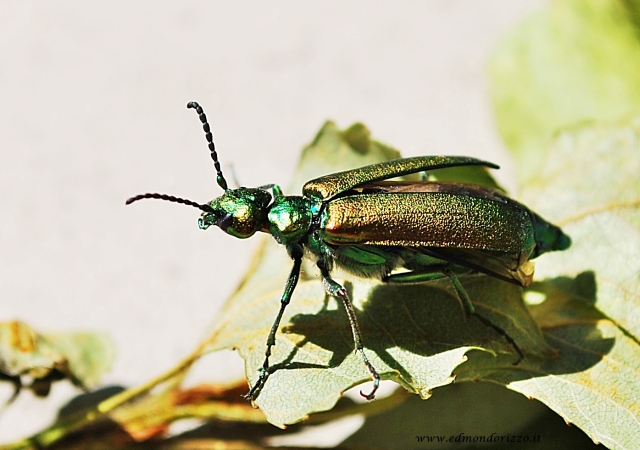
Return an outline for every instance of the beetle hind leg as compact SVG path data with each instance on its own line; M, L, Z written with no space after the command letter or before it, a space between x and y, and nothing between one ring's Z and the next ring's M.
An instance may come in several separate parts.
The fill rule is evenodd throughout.
M360 395L369 400L373 400L380 384L380 376L374 367L369 361L365 353L360 329L353 305L350 300L346 289L341 285L331 278L329 271L324 261L320 259L317 264L322 274L322 281L326 291L330 295L340 298L344 305L349 320L354 341L355 352L359 353L374 383L374 387L370 393L366 394L360 391Z
M462 302L464 310L469 316L472 315L479 319L485 326L491 328L505 339L518 354L518 359L512 364L517 366L524 358L524 354L515 341L505 330L495 324L490 320L475 311L475 309L468 294L455 274L451 270L447 268L444 274L450 279L459 298Z
M503 329L495 324L490 320L475 311L475 308L468 294L456 275L450 268L450 263L432 264L420 271L413 271L389 275L383 279L383 281L397 283L413 283L430 281L446 277L450 280L460 302L466 319L473 315L486 326L492 329L504 338L515 351L518 355L518 360L513 363L513 365L519 364L524 358L524 354L513 338Z
M511 364L515 366L519 364L524 358L524 354L513 338L505 331L501 328L494 324L489 320L477 313L473 314L486 326L492 329L503 337L511 346L515 350L518 355L518 359Z
M475 311L475 309L468 294L455 274L451 270L447 268L443 274L449 278L453 285L459 298L462 302L466 314L475 316L477 318L487 327L491 328L505 339L518 354L518 359L512 364L517 366L524 358L524 354L515 341L505 330L495 324L491 321Z

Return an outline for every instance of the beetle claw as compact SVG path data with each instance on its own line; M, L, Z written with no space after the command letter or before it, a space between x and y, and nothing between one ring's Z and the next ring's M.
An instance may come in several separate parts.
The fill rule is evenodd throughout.
M365 394L361 389L359 394L367 400L371 401L371 400L375 399L375 394L378 389L379 385L376 383L374 383L374 387L370 393L369 394Z

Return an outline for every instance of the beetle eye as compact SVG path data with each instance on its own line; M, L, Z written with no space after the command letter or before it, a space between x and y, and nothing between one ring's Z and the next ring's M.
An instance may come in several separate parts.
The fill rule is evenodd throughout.
M217 222L217 226L222 230L226 232L229 227L233 225L234 219L233 215L231 213L227 213L222 216L222 217L218 218Z

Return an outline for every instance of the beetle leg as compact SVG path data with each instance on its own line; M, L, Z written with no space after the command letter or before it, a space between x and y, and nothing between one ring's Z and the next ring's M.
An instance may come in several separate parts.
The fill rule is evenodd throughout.
M508 333L478 313L473 314L486 326L492 328L496 332L502 336L512 347L518 354L518 359L511 365L517 366L524 358L524 354L515 341Z
M517 365L524 359L524 355L522 351L511 336L500 327L491 322L490 320L475 312L475 309L469 296L457 277L451 270L447 268L444 273L451 281L463 305L466 314L475 316L486 326L491 328L499 334L504 337L507 342L511 345L518 355L518 360L512 364Z
M447 277L451 282L456 292L459 299L466 318L475 314L475 309L466 291L456 276L450 269L450 263L438 263L423 267L420 271L413 271L389 275L382 280L386 282L401 283L414 283L431 281Z
M261 186L257 189L267 190L271 189L274 198L277 197L283 196L283 194L282 190L279 185L273 184L269 184Z
M444 268L443 274L448 277L452 284L462 305L466 319L470 316L475 314L475 309L471 300L468 294L460 282L458 278L449 268Z
M398 283L422 282L429 281L445 277L449 278L460 302L466 319L471 316L475 316L486 326L492 329L503 337L511 345L518 355L518 359L513 365L519 364L524 358L524 354L515 341L506 331L475 311L472 301L456 275L450 269L450 264L435 264L420 271L414 271L390 275L383 280Z
M302 250L295 245L290 252L292 258L294 262L293 266L285 286L281 299L280 309L271 329L267 339L267 347L265 353L265 359L262 366L259 371L259 376L257 381L250 389L248 393L244 396L247 399L253 399L255 395L264 385L269 374L269 358L271 355L271 349L276 343L275 336L284 312L291 299L293 293L299 279L303 255Z
M320 259L317 264L321 272L324 286L327 293L342 300L349 320L354 341L354 347L356 352L360 354L362 359L374 382L374 386L372 390L369 394L365 394L360 390L360 394L368 400L374 399L380 383L380 377L376 370L369 361L364 351L361 332L359 326L353 305L350 300L346 289L341 285L331 278L329 271L324 261Z
M492 329L499 334L511 345L518 355L518 359L512 364L517 366L524 358L524 354L515 341L506 331L494 324L488 319L476 312L469 296L457 277L450 269L445 269L444 273L451 281L463 305L463 308L467 316L473 315L479 319L484 325Z

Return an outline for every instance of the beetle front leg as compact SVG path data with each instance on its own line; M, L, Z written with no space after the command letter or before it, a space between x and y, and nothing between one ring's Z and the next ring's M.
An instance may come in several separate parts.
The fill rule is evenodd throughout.
M380 383L380 377L376 370L369 361L364 351L361 333L354 308L344 287L331 278L329 271L322 259L316 263L321 272L324 286L327 293L342 300L350 323L354 343L355 351L360 353L362 359L374 382L374 386L372 390L369 394L364 394L361 390L359 394L368 400L373 400Z
M276 343L275 336L284 312L291 299L293 293L298 282L302 263L303 253L301 249L294 247L290 252L292 258L294 262L293 266L285 286L281 299L280 309L276 318L271 328L267 341L267 347L265 353L265 359L262 366L259 371L259 376L257 381L250 389L248 393L244 396L247 399L253 399L255 395L264 385L269 374L269 359L271 355L271 349Z

